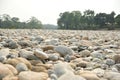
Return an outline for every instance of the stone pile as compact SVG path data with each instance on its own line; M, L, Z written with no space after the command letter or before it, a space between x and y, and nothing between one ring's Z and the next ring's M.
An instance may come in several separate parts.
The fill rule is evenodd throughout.
M24 29L18 30L20 29L15 29L11 30L7 29L0 29L0 80L120 80L120 35L119 31L82 31L62 30L38 30L34 29L30 30Z

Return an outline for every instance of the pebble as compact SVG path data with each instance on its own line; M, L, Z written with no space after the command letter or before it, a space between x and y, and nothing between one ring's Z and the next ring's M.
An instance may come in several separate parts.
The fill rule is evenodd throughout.
M32 30L26 29L0 29L0 80L120 80L120 40L119 31L85 31L77 30L79 31L73 30L50 30L30 29ZM35 76L30 76L33 75Z
M48 55L44 52L37 49L34 51L34 53L38 58L43 59L48 59Z
M59 46L57 46L53 49L62 56L71 55L75 54L74 53L74 52L71 48L61 45Z

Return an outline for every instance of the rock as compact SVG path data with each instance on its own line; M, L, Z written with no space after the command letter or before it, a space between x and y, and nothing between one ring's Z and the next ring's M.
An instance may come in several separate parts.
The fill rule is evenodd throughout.
M93 43L91 41L87 40L80 40L79 44L82 46L88 46L86 47L93 46Z
M3 64L1 62L0 65L0 80L3 80L1 79L7 76L13 76L13 74L11 70L9 70L9 68Z
M105 57L103 54L97 51L95 51L91 53L91 56L94 58L104 59Z
M0 52L0 56L5 56L5 58L8 54L9 56L9 49L7 48L3 48L5 49L1 49Z
M107 65L111 66L115 64L115 61L111 59L106 59L105 62Z
M7 76L2 79L3 80L18 80L18 77L16 76Z
M65 46L62 45L58 46L57 46L53 49L62 56L71 55L75 54L73 53L75 52L71 49Z
M34 51L34 54L41 59L48 59L48 55L44 52L37 49Z
M27 71L28 69L28 68L25 63L18 63L16 66L17 71L19 72L23 71Z
M22 71L24 72L20 72L18 76L19 80L47 80L48 76L48 74L43 72L39 72L38 74L38 72L28 71Z
M15 68L17 64L20 63L25 63L30 70L32 67L30 62L24 58L15 58L11 59L8 59L5 63L13 65Z
M39 42L39 43L44 40L42 36L38 36L34 38L36 39L35 40Z
M0 62L4 63L3 62L7 59L5 56L0 56Z
M73 70L71 66L67 63L59 62L61 63L58 63L54 65L54 69L53 69L55 74L56 74L58 78L64 74L68 71L74 72L73 71Z
M99 76L98 78L97 75L92 72L88 71L81 71L79 75L83 77L87 80L100 80Z
M51 74L50 76L51 80L58 80L57 76L55 74Z
M32 47L32 44L28 41L19 41L17 42L22 48L31 47Z
M50 54L49 57L49 59L53 61L57 61L59 58L60 57L59 54Z
M119 72L120 70L120 62L119 64L115 64L115 66Z
M104 70L100 68L97 68L91 71L94 73L99 77L103 77L105 71Z
M29 60L30 63L35 66L40 63L41 64L43 64L41 60Z
M30 70L37 72L46 72L47 74L47 69L45 67L41 66L32 66L32 69Z
M51 69L52 68L53 70L53 64L46 64L48 63L44 64L39 64L39 63L35 66L42 66L47 69Z
M64 74L59 78L57 79L60 80L86 80L86 79L80 76L76 75L75 76L72 72L68 72Z
M110 49L105 49L104 51L108 53L114 53L114 51Z
M106 71L104 75L104 79L105 78L108 80L120 80L120 73L116 72L108 71Z
M120 55L118 54L113 56L113 61L114 59L115 63L120 63Z
M60 39L49 39L45 40L45 43L48 45L57 45L59 41L58 40Z
M71 49L75 51L78 49L78 46L70 46Z
M97 63L101 63L103 61L101 59L97 58L93 58L93 60L92 61Z
M88 50L84 50L78 53L83 57L89 57L90 55L90 51Z
M64 61L69 62L71 61L71 57L73 56L67 55L64 57Z
M42 47L41 47L43 51L53 50L54 48L54 46L52 45L47 45Z
M24 49L22 49L22 51L21 49L19 53L20 57L22 57L28 59L31 57L29 56L34 56L34 53L32 51L28 51Z
M8 44L9 48L12 49L18 48L18 44L14 41L10 41Z
M80 61L79 64L78 62L76 66L79 67L86 68L88 64L88 62L84 61Z
M3 64L8 68L9 68L10 71L15 75L19 74L18 73L18 72L13 66L8 64Z

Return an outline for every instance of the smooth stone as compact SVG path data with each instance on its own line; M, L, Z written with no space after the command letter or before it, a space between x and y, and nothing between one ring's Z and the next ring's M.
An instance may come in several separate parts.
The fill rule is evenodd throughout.
M78 46L70 46L71 49L75 51L78 49Z
M18 44L14 41L10 41L8 44L9 48L12 49L18 48Z
M120 62L119 64L115 64L115 66L119 72L120 70Z
M7 76L2 79L3 80L19 80L17 76Z
M38 74L38 72L28 71L22 71L24 72L20 72L18 76L19 80L47 80L48 76L48 74L43 72L39 72Z
M64 62L60 62L56 64L55 64L53 69L54 73L55 74L56 74L58 78L64 74L68 71L74 72L72 71L74 71L70 65L68 63Z
M50 54L49 57L49 59L53 61L57 61L58 60L60 56L57 54Z
M4 63L3 62L7 59L5 56L0 56L0 62Z
M114 59L115 63L120 63L120 54L115 55L113 57L113 61Z
M47 53L44 52L37 49L34 51L34 54L41 59L48 59L48 57Z
M47 74L47 69L45 67L41 66L32 66L32 69L31 70L35 72L46 72Z
M104 78L110 80L120 80L120 73L116 72L108 71L106 71L104 75Z
M88 50L84 50L78 53L83 57L89 57L91 52Z
M111 59L106 59L105 62L107 65L111 66L115 64L115 61Z
M41 47L43 51L53 50L54 48L54 46L52 45L45 45L47 46L43 46Z
M32 47L32 44L28 41L19 41L17 42L22 48L31 47Z
M12 71L11 72L15 75L19 74L18 73L18 70L17 72L16 68L9 64L3 64L8 68L10 68L8 69Z
M103 61L101 59L97 58L93 58L93 60L92 61L97 63L101 63Z
M2 80L4 77L9 76L13 76L13 74L11 70L6 66L4 64L0 63L0 80Z
M57 46L53 49L62 56L71 55L75 54L74 53L74 51L68 47L61 45Z
M92 70L92 72L96 73L97 76L102 77L103 77L105 71L104 70L100 68L95 68L97 69Z
M10 54L8 53L10 52L8 48L4 48L0 50L0 56L5 56L5 57Z
M45 43L48 45L57 45L59 41L59 39L48 39L44 41L46 42Z
M19 72L23 71L27 71L28 69L28 68L25 63L18 63L16 66L17 71Z
M81 76L87 80L100 80L100 78L94 73L90 71L81 71L79 75Z
M28 51L24 49L23 49L19 51L20 58L21 57L28 59L29 59L30 56L34 56L34 53L32 51Z
M86 80L86 79L78 75L74 75L72 72L68 72L64 74L59 78L57 79L59 80Z
M10 64L14 66L15 68L17 64L20 63L25 63L27 65L28 69L31 69L32 67L31 63L26 59L24 58L19 57L21 58L15 58L6 60L5 62L6 64Z
M94 58L104 59L105 57L103 54L97 51L95 51L91 53L91 56Z

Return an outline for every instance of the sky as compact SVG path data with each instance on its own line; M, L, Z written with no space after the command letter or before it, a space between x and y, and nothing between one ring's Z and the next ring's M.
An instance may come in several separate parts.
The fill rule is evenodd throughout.
M52 24L57 25L57 19L59 18L59 14L64 12L67 11L73 11L78 10L82 12L89 9L95 11L95 13L103 12L108 13L112 13L110 12L115 11L116 14L120 14L120 0L0 0L0 15L4 14L8 14L12 17L16 17L20 18L20 21L25 21L29 19L29 18L33 16L40 20L42 23L43 24Z

